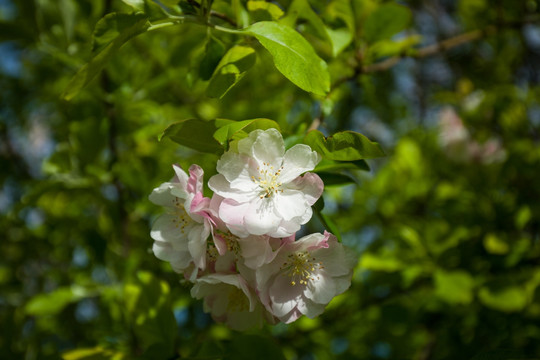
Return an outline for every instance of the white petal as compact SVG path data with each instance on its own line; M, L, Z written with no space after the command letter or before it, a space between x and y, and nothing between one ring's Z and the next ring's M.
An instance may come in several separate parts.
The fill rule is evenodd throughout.
M241 203L249 201L254 197L258 195L256 194L247 192L237 189L231 188L230 183L222 174L218 174L211 177L208 182L208 185L210 189L220 196L227 199L232 199L236 201Z
M151 237L155 240L169 242L173 242L179 239L184 237L184 236L178 227L175 221L178 218L176 214L163 214L157 218L152 227L151 232Z
M173 168L174 170L176 175L176 179L180 185L180 186L182 189L186 189L187 188L187 184L189 177L186 173L179 165L175 164L174 163Z
M302 144L298 144L286 151L283 160L283 168L281 172L280 181L283 183L287 183L293 180L304 172L313 170L320 160L321 158L319 154L311 149L308 145Z
M247 231L254 235L263 235L276 230L282 219L275 214L273 203L272 203L271 199L263 198L264 199L257 198L251 202L249 207L244 216L244 224Z
M246 156L231 151L227 151L218 161L216 170L221 174L230 182L238 178L242 173L247 174L248 172L248 162Z
M289 277L278 275L269 289L269 294L272 304L271 306L273 315L279 317L284 316L291 312L296 306L302 295L303 287L301 286L295 286L291 285Z
M202 225L197 226L193 226L190 230L188 234L188 240L189 238L188 247L189 251L193 258L195 265L199 268L203 270L205 269L206 251L207 244L206 240L209 235L209 229Z
M248 138L240 140L238 144L238 149L240 153L253 157L260 163L267 163L277 168L281 166L283 156L285 151L284 142L281 134L275 129L271 128L264 131L260 130L256 130L251 132Z
M308 205L302 192L296 190L284 189L284 192L277 193L273 196L273 200L276 211L283 219L283 220L288 221L296 217L302 217L310 206Z
M287 189L292 189L300 191L304 194L306 200L309 205L313 205L319 198L322 194L324 188L324 184L321 179L317 174L313 173L307 173L302 176L295 179L291 182L286 185Z
M224 222L229 230L235 235L240 237L244 237L249 235L244 222L244 217L247 211L249 211L251 204L247 202L243 203L238 203L231 199L226 199L221 202L219 209L219 215L220 219Z
M175 198L177 197L171 194L171 190L175 188L179 188L179 184L167 182L160 185L159 187L155 188L149 196L149 200L153 203L160 206L170 207L174 206ZM185 191L184 193L184 199L185 197Z
M313 279L309 281L306 287L305 296L310 299L314 302L320 304L328 304L333 297L337 294L336 290L336 286L332 278L325 274L322 270L320 274L313 274Z

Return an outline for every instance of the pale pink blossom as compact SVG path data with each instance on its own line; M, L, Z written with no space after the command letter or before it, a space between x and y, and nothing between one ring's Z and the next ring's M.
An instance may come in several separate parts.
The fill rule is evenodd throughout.
M259 301L254 291L250 287L245 279L240 274L210 274L197 279L191 291L192 298L203 299L204 312L209 312L214 320L226 324L233 329L241 331L256 328L261 328L265 321L270 322L274 322L273 318L264 308Z
M290 236L300 229L300 226L310 220L312 213L311 207L321 195L324 187L321 179L315 174L306 172L314 169L320 159L320 155L304 144L298 144L286 151L281 134L275 128L266 130L256 130L238 142L238 152L232 151L226 152L217 163L218 174L210 179L209 186L216 194L225 199L219 205L218 216L225 223L232 233L240 237L246 237L250 235L267 235L275 238Z
M150 194L149 199L155 204L166 208L167 212L156 219L152 227L151 236L154 240L153 249L155 256L162 260L170 262L175 272L183 272L192 262L197 268L204 269L206 265L206 255L207 239L211 232L212 225L208 210L210 199L203 197L202 191L203 171L198 165L192 165L189 170L189 177L178 165L173 165L175 176L171 182L163 183Z
M352 270L356 262L354 255L347 251L332 234L326 232L322 234L314 234L308 235L296 241L285 243L273 261L257 269L256 274L257 289L262 302L269 312L285 323L291 323L303 315L313 318L321 314L332 298L348 289L351 283Z

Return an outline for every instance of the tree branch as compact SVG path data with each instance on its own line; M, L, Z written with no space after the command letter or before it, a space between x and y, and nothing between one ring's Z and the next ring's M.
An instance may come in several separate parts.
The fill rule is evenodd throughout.
M518 21L506 22L502 22L496 25L491 25L479 30L470 31L433 44L418 49L408 50L400 54L370 65L363 65L360 63L354 70L353 75L337 80L333 87L334 88L347 81L352 80L361 74L366 74L385 71L388 70L400 62L404 58L420 59L440 53L445 52L458 46L491 36L504 29L513 28L518 28L524 25L540 21L540 16L531 16Z

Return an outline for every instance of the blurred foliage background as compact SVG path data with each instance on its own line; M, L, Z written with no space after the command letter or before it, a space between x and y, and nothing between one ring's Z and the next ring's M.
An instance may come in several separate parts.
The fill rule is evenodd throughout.
M0 352L2 359L138 359L217 358L262 358L313 359L540 359L540 2L536 0L412 0L399 2L370 0L309 1L313 14L286 0L272 2L294 18L289 20L329 64L333 86L327 98L312 96L291 84L273 67L270 56L258 45L256 65L221 100L206 96L200 67L210 30L187 23L135 37L119 50L96 79L71 102L60 98L71 77L91 57L93 27L106 13L133 11L119 0L0 0L0 227L2 231L0 266ZM168 265L153 257L149 229L160 210L146 199L152 189L173 176L171 164L201 164L207 180L215 172L216 155L202 154L157 138L169 124L185 118L212 119L217 117L240 120L262 117L277 120L291 143L311 126L329 134L347 129L358 131L383 145L388 157L369 161L370 172L351 170L325 189L325 214L339 226L344 243L359 253L352 287L333 301L323 315L242 335L213 322ZM271 16L270 12L250 9L244 0L215 0L212 9L233 19L238 27ZM313 16L348 32L349 40L337 51L321 33ZM316 218L306 226L306 233L323 230ZM226 33L219 40L229 45L237 39Z

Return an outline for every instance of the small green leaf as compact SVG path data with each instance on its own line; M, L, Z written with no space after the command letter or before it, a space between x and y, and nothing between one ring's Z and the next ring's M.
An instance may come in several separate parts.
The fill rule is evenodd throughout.
M469 304L473 298L474 280L471 275L464 271L452 271L450 272L441 270L437 270L434 275L435 285L435 294L443 300L451 304Z
M173 141L179 144L202 152L211 153L218 153L223 150L222 146L214 139L213 135L217 129L214 121L206 121L195 119L187 119L175 123L166 128L159 138L160 142L164 138L169 138Z
M405 53L421 42L422 37L419 35L412 35L396 41L387 39L376 42L373 46L369 48L368 56L375 59L380 57L395 56Z
M495 287L490 287L486 286L481 288L478 295L481 302L488 307L505 312L514 312L522 310L527 304L527 295L524 289L519 286L511 286Z
M330 160L345 161L352 161L386 156L380 147L378 143L372 142L365 136L357 132L349 131L339 132L327 138L318 130L312 130L305 135L304 139L304 143L308 145L314 150L318 152L325 158Z
M369 270L388 272L394 272L399 270L403 268L404 264L400 262L397 258L393 257L383 254L364 253L361 258L359 265L359 267Z
M99 347L93 348L87 348L70 350L62 354L62 359L65 360L122 360L126 358L124 354L120 353L116 353L111 350L106 349Z
M380 6L369 16L364 24L364 36L369 43L373 43L379 40L390 38L393 35L405 29L409 24L412 18L411 11L407 7L393 3L388 3Z
M148 18L152 20L161 19L165 18L167 15L161 7L161 6L152 0L122 0L122 1L136 10L144 13Z
M104 47L102 51L100 52L79 70L71 80L62 94L62 98L66 100L70 100L76 96L80 91L84 87L100 72L107 63L113 54L126 42L132 38L146 31L150 25L146 18L138 18L132 25L124 29L114 40Z
M246 72L248 70L254 65L256 57L254 49L250 47L237 45L231 48L223 57L217 66L215 71L212 76L208 85L206 92L208 96L221 98L236 84L242 79Z
M247 1L247 7L248 11L252 12L259 11L264 11L268 13L273 20L277 20L281 18L284 14L283 10L278 6L276 4L265 1L255 0L257 1Z
M124 13L111 13L106 15L97 22L93 34L93 39L92 52L97 53L103 50L107 45L113 41L125 31L136 24L140 21L146 19L145 15L141 13L126 14Z
M199 65L199 76L204 80L209 80L214 72L220 61L225 53L225 47L222 42L210 35L205 48L205 54Z
M253 119L241 121L237 121L227 122L225 125L221 126L218 125L218 130L214 134L214 138L222 145L226 145L229 140L233 139L238 132L243 132L246 136L250 132L257 129L265 130L270 128L274 128L281 131L279 125L275 121L268 119L258 118L260 119ZM223 123L224 119L216 120L216 126L220 122Z
M49 293L43 294L39 294L34 297L26 304L25 308L26 314L37 316L50 315L54 315L58 313L71 303L81 300L82 298L94 295L94 293L90 292L83 288L76 286L70 287L61 287Z
M248 34L256 37L263 46L269 51L273 58L276 68L288 79L303 90L319 95L323 96L330 90L330 77L328 72L327 65L315 52L310 43L306 40L296 31L284 25L273 22L258 22L239 32Z
M347 161L346 162L340 161L335 161L324 159L315 167L316 168L312 171L317 173L320 172L338 171L347 170L357 170L370 171L370 168L365 160Z

